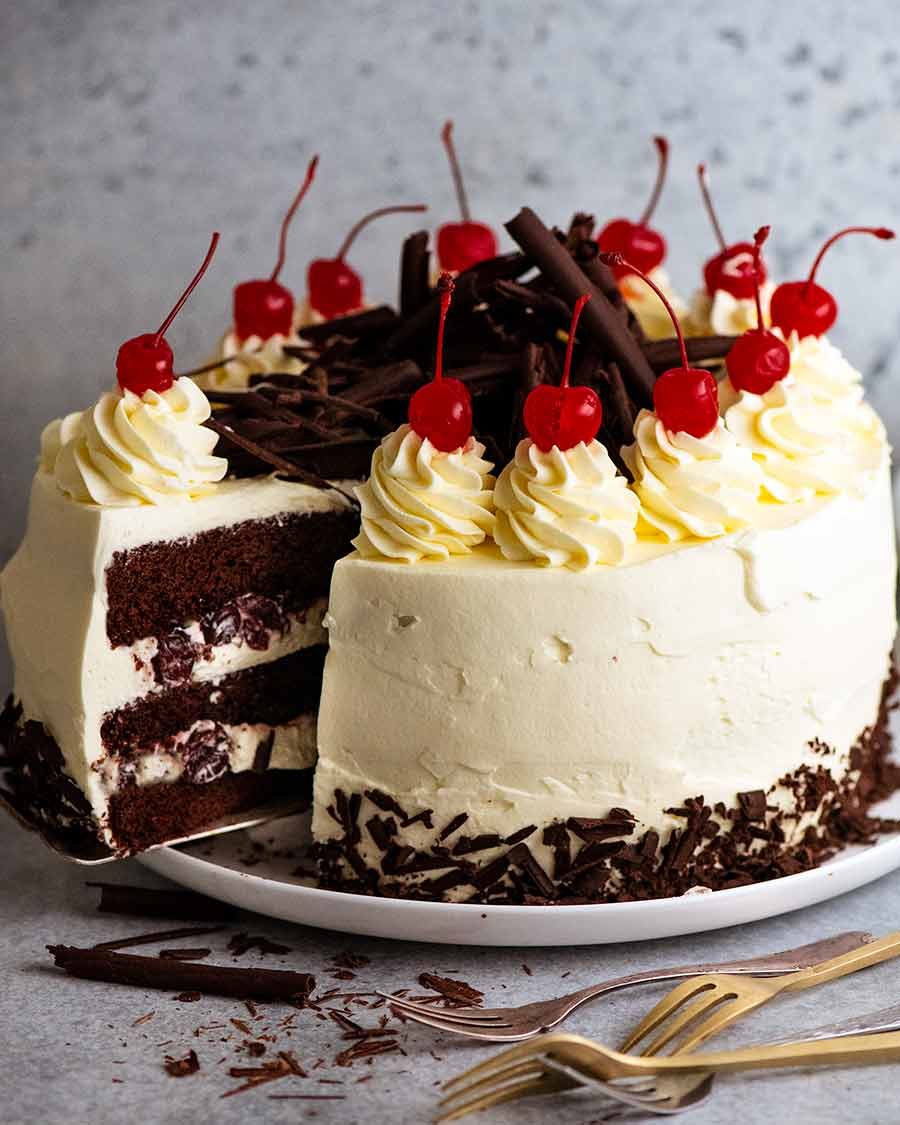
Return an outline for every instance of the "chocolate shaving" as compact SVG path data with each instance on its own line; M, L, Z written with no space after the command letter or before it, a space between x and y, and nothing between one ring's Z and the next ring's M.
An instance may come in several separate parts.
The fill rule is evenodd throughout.
M292 951L290 947L273 942L261 935L252 935L242 932L232 936L226 948L236 956L241 956L254 948L262 955L270 954L277 955L284 955Z
M61 945L47 946L57 965L70 975L110 983L157 989L197 991L208 994L245 998L305 1001L315 988L315 979L311 974L284 970L229 967L163 960L155 958Z
M447 1000L472 1006L481 1004L484 998L483 993L469 984L430 972L423 972L418 978L418 982L422 987L438 993Z
M164 941L175 940L197 936L205 936L209 934L220 932L224 926L214 927L191 927L161 931L98 943L91 948L95 950L114 950L149 944L157 944Z
M177 1059L167 1055L164 1062L164 1067L167 1073L173 1077L178 1077L189 1076L196 1073L200 1068L199 1060L195 1050L191 1049L185 1057Z
M408 235L403 244L401 260L399 305L401 318L408 318L420 310L430 299L430 282L429 278L430 256L428 249L429 236L427 230Z
M700 336L686 338L685 343L689 362L695 363L715 361L724 361L738 336ZM681 362L680 350L677 339L673 338L645 343L643 350L648 362L657 371L679 366Z
M236 909L223 903L191 891L169 890L100 882L86 882L86 886L100 889L100 899L97 909L101 912L147 917L192 920L212 922L229 921L237 915Z
M182 949L175 948L161 950L158 955L162 959L188 961L201 960L209 956L212 951L208 948L184 948Z
M533 259L571 308L582 294L590 293L592 298L584 308L581 323L597 345L617 363L633 397L644 406L652 402L654 374L641 349L604 293L592 283L564 247L531 209L526 207L505 225L508 232L528 256Z

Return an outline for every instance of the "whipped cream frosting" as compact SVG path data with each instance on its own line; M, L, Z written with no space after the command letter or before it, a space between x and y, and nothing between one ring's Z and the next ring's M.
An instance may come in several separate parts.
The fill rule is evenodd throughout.
M634 489L641 503L638 532L652 536L660 536L671 542L689 537L714 538L747 526L754 520L763 476L750 451L739 444L720 419L713 430L701 439L684 432L669 432L654 413L643 409L634 423L635 443L623 449L622 454L634 478Z
M876 432L867 434L844 425L840 413L826 403L817 400L812 393L789 376L761 396L743 392L725 414L725 425L745 449L749 449L763 470L763 494L776 502L795 502L808 499L817 494L831 494L866 485L866 467L874 471L881 459L884 438Z
M639 502L615 467L603 445L594 440L563 451L554 446L549 452L542 451L528 438L518 444L513 461L502 471L493 493L496 510L494 538L504 556L511 561L532 561L545 566L564 566L577 570L600 563L616 565L624 560L628 547L634 542Z
M189 500L205 495L227 474L228 460L211 455L219 436L203 425L212 411L204 392L189 378L179 378L163 393L148 391L141 397L128 390L105 392L93 407L50 423L41 436L41 468L53 476L60 491L77 502L114 508Z
M255 335L241 341L232 328L223 335L215 355L211 361L221 361L221 365L196 377L197 384L206 389L243 389L247 387L251 376L275 373L300 374L307 366L303 361L284 352L285 345L298 346L303 342L294 331L289 335L276 334L265 339Z
M740 335L749 329L757 327L757 314L754 298L739 299L719 288L711 297L705 289L700 289L693 295L686 319L686 327L689 334ZM770 326L769 313L771 298L775 286L773 282L767 281L759 288L765 326Z
M671 319L663 303L650 286L634 276L626 276L620 280L620 288L629 307L636 317L645 335L652 340L664 339L675 335ZM655 268L648 276L664 293L672 305L677 317L681 320L688 314L688 306L674 290L667 272L660 268Z
M483 458L484 446L472 437L461 450L445 453L437 450L427 438L422 438L407 424L385 437L373 455L370 479L355 490L361 506L362 529L353 544L364 558L384 558L413 563L421 559L443 559L467 553L493 531L492 465Z

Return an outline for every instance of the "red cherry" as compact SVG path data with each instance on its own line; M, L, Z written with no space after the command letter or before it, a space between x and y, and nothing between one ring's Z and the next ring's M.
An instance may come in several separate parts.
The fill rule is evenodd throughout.
M467 389L460 380L443 378L443 342L446 319L454 287L452 276L445 271L439 278L440 310L433 381L419 388L410 399L408 414L410 426L421 438L429 440L434 447L443 452L453 452L463 447L471 436L472 420L471 398Z
M439 263L443 270L460 272L480 262L498 256L498 243L493 230L486 225L472 220L458 159L452 137L453 122L449 119L443 126L441 137L447 153L462 218L462 222L443 224L437 232L437 248Z
M757 327L747 331L736 340L726 358L726 365L731 382L735 389L760 395L764 394L788 374L790 367L790 352L784 341L772 332L765 329L760 294L758 275L754 293L757 313ZM754 240L754 260L758 268L761 263L761 248L770 233L770 226L764 226L757 231Z
M214 232L207 253L201 266L187 287L155 333L142 334L124 342L119 349L116 361L117 378L120 388L141 396L149 389L161 394L171 387L174 381L173 352L164 335L206 271L214 254L220 237L218 232Z
M657 380L653 393L655 413L669 432L686 432L697 438L703 438L715 428L719 417L719 411L716 381L710 372L705 370L683 367L666 370Z
M583 386L571 387L569 382L574 344L578 322L590 295L586 294L579 297L575 304L570 325L562 377L559 386L541 385L533 389L526 398L523 415L526 429L534 444L543 452L549 452L554 446L565 451L583 442L587 443L594 439L602 423L602 406L595 390Z
M712 202L707 181L705 164L699 164L697 171L705 207L721 248L720 252L708 260L704 266L704 279L707 292L711 298L717 290L723 290L736 299L748 299L753 297L757 277L760 284L765 283L768 274L762 258L756 263L754 244L743 242L727 245Z
M278 283L277 279L285 261L287 232L294 215L313 181L319 159L317 155L310 160L304 180L284 217L280 228L278 258L270 278L247 281L235 286L233 298L233 313L235 333L241 343L253 335L266 340L274 335L289 335L293 327L294 311L294 297L290 290Z
M719 415L717 385L709 371L689 367L683 332L678 319L666 295L650 278L615 254L604 254L600 257L610 266L625 264L654 291L665 306L675 329L681 354L682 366L665 371L656 381L653 391L654 410L666 429L672 432L686 432L697 438L703 438L717 426Z
M373 220L388 214L419 212L428 210L425 204L385 206L373 211L363 217L351 228L334 259L318 258L310 263L307 273L308 298L310 306L326 320L345 315L363 306L363 280L346 262L345 257L360 231Z
M664 262L666 251L666 242L662 235L648 225L659 199L665 179L669 152L668 141L663 137L657 135L654 139L658 154L658 167L657 176L650 199L640 219L636 223L624 218L614 219L602 229L597 239L598 247L603 252L620 254L647 274ZM616 278L627 276L628 271L624 266L614 267Z
M834 298L827 290L815 283L815 276L824 255L837 240L850 233L861 233L870 234L882 240L890 240L896 236L889 228L857 227L848 227L831 236L821 248L805 281L783 283L777 287L772 296L770 313L772 323L780 329L786 337L796 330L799 337L823 335L833 325L837 317L838 307Z

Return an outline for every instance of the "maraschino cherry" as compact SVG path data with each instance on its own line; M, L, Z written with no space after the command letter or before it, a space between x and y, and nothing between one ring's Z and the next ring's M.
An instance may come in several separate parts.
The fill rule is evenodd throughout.
M523 415L525 427L533 443L543 452L549 452L554 446L563 451L594 440L602 421L602 405L595 391L587 386L570 386L569 381L577 326L583 310L590 298L588 293L579 297L575 303L570 324L562 376L559 387L545 384L535 387L526 398Z
M410 399L408 414L410 426L421 438L428 439L435 448L443 452L453 452L464 446L471 435L472 413L470 393L460 380L443 377L443 345L445 325L454 287L453 278L449 272L443 272L439 279L440 309L433 380L418 389Z
M267 339L275 335L289 336L293 326L294 312L294 298L292 292L277 281L285 260L287 232L292 219L313 181L319 159L317 155L311 159L303 182L282 221L279 239L278 257L270 278L251 280L235 286L233 308L235 334L241 343L252 336Z
M162 394L174 384L173 352L164 335L205 273L213 257L220 237L218 232L214 232L204 261L187 287L155 333L143 334L124 342L119 349L116 361L117 380L121 389L142 396L146 391L151 390Z
M669 152L669 146L666 138L657 135L653 138L658 154L658 168L656 180L647 206L637 223L624 218L614 219L602 229L597 239L599 249L606 253L618 253L648 274L662 264L666 253L666 242L662 235L648 224L655 210L665 181ZM614 267L616 278L621 278L629 272L625 267Z
M800 338L808 336L821 336L833 325L837 317L838 307L834 297L824 288L815 283L815 277L819 266L825 254L835 242L848 234L857 233L869 234L883 240L893 239L895 235L891 229L880 227L848 227L832 235L823 245L814 261L808 278L804 281L789 282L783 283L776 288L771 299L770 316L772 323L780 329L787 338L795 330Z
M736 390L763 395L788 374L790 367L790 352L784 341L774 333L766 329L762 310L758 272L761 259L761 249L770 232L770 226L763 226L754 235L754 262L756 266L755 296L757 315L757 327L744 332L734 343L726 358L726 366L731 383Z
M359 309L363 304L363 281L359 274L346 263L345 257L360 231L373 220L389 214L420 212L427 210L426 204L388 206L372 211L359 220L350 230L334 259L318 258L310 263L307 274L308 298L310 307L326 319L342 316Z
M768 277L765 264L761 258L757 266L753 245L748 242L739 242L728 246L726 242L712 202L707 181L705 164L699 164L697 170L703 200L715 234L721 248L720 252L708 260L704 266L704 279L708 295L712 297L717 290L723 290L736 299L749 299L753 297L756 283L763 285Z
M441 138L447 153L462 218L462 222L446 223L440 227L437 234L437 248L439 263L443 270L458 272L497 255L498 247L496 236L489 226L472 220L464 184L452 137L453 122L449 119L443 126Z
M657 416L667 430L674 432L686 432L696 438L706 437L715 427L719 417L717 384L709 371L690 367L680 323L667 297L653 281L631 264L629 269L652 288L664 305L671 319L677 335L682 361L681 367L669 369L658 378L653 389L654 408ZM601 255L608 265L629 264L620 262L620 254Z

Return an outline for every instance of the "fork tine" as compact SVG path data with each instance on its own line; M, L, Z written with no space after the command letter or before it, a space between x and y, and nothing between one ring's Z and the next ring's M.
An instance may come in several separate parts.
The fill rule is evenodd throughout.
M440 1103L446 1114L437 1118L438 1122L451 1119L503 1102L540 1094L558 1093L583 1086L576 1074L557 1071L546 1065L546 1060L537 1057L519 1062L476 1081L446 1096Z
M446 1020L440 1010L433 1012L398 1010L398 1014L409 1021L441 1031L458 1035L463 1034L468 1038L476 1040L480 1039L490 1042L517 1041L536 1038L530 1034L516 1034L496 1024L462 1024Z
M489 1107L531 1096L554 1093L570 1088L569 1084L560 1086L560 1079L541 1070L532 1078L523 1080L513 1085L508 1085L501 1089L488 1092L480 1096L462 1103L439 1114L436 1119L437 1123L453 1121Z
M382 996L393 1006L413 1014L430 1014L437 1010L443 1014L452 1022L467 1026L471 1023L485 1023L510 1026L502 1015L491 1010L484 1010L476 1008L461 1008L457 1009L437 1008L403 998L379 992L378 995Z
M680 1043L677 1049L677 1053L687 1053L745 1014L758 1006L760 1001L750 998L736 998L718 1010L713 1012L710 1016L691 1032L687 1039Z
M546 1039L538 1039L520 1043L501 1052L446 1081L441 1088L445 1091L450 1091L456 1087L466 1085L475 1078L497 1071L503 1071L508 1065L524 1060L542 1056L545 1051Z
M619 1049L623 1054L632 1052L636 1044L653 1031L680 1006L709 989L715 987L715 983L708 976L685 982L674 989L658 1002L637 1026Z
M692 1003L683 1005L652 1042L640 1052L644 1056L657 1055L680 1034L722 1005L727 1005L729 1010L737 997L735 993L715 989L701 996ZM685 1050L685 1043L680 1043L677 1048L679 1052ZM703 1038L708 1037L708 1032Z

